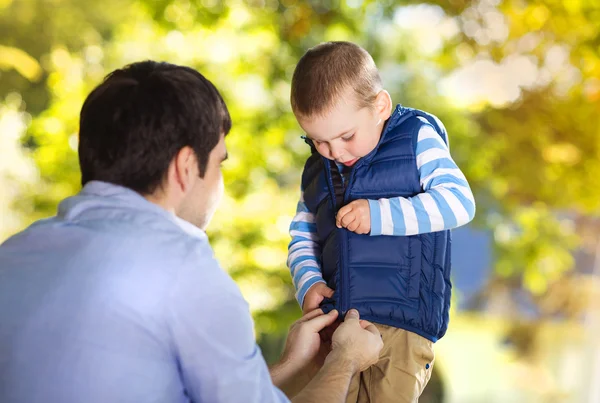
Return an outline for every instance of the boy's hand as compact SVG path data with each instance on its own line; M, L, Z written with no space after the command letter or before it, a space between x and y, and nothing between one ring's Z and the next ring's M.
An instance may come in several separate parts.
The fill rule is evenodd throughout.
M304 298L302 309L304 315L305 314L319 308L320 303L322 302L325 297L330 298L334 295L334 290L333 290L323 283L317 283L309 288Z
M368 234L371 230L369 202L365 199L359 199L348 204L340 209L336 217L336 226L339 228L345 228L358 234Z

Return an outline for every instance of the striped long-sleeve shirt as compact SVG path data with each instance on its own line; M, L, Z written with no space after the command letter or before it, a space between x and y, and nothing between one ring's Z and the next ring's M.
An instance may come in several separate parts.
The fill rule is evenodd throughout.
M370 209L371 223L371 236L384 235L405 236L452 229L463 225L471 221L475 213L475 201L469 185L465 177L451 157L448 146L430 124L424 124L419 131L415 152L421 187L423 192L413 197L399 197L374 200L368 200ZM321 245L317 234L314 214L309 210L304 202L302 191L296 214L290 226L290 234L293 240L289 243L287 264L290 270L296 290L296 297L301 306L309 288L319 282L324 282L319 258Z

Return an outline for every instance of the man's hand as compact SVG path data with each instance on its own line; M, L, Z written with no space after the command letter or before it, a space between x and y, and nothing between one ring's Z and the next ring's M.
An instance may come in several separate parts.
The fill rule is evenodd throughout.
M365 199L360 199L351 202L339 210L336 217L336 226L339 228L345 228L358 234L368 234L371 229L371 222L369 202Z
M306 314L318 308L320 304L324 298L331 298L335 292L324 283L316 283L315 285L311 286L305 295L302 308L303 314Z
M333 334L332 350L326 358L322 368L306 386L298 386L285 392L291 398L293 403L301 403L321 401L326 402L344 402L347 397L349 385L353 375L367 368L378 361L383 344L380 333L374 325L366 321L360 321L358 310L349 310L344 321ZM331 316L328 320L331 324L337 315L335 310L327 314L311 320L319 319ZM288 379L298 380L297 374L292 374ZM319 325L325 324L324 318Z
M305 315L293 324L290 328L283 353L281 361L292 363L297 368L305 368L308 364L312 364L320 351L321 343L321 339L319 332L334 322L338 316L338 312L334 310L325 315L321 309L316 309Z
M330 350L330 344L322 343L319 332L336 321L339 312L334 310L325 315L321 309L316 309L303 316L290 327L285 347L279 362L271 367L270 371L273 383L281 389L290 397L296 394L309 382L322 366Z
M378 361L380 352L383 347L383 343L380 332L373 324L367 321L359 319L359 312L353 309L348 311L345 317L345 321L339 326L333 335L332 340L332 353L327 357L339 356L344 357L354 374L365 370Z

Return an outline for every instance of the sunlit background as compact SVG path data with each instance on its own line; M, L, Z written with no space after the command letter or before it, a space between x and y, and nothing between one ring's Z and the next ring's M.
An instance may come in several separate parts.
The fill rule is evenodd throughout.
M515 0L384 1L206 0L0 0L0 241L37 219L55 214L58 201L80 190L76 152L79 111L85 96L110 71L131 62L153 58L193 66L215 83L227 101L235 123L227 142L231 158L225 165L227 195L208 233L223 267L235 278L249 302L256 322L256 335L269 362L277 357L288 326L299 314L285 260L289 225L297 203L301 166L309 153L289 107L290 80L296 62L306 49L324 40L350 40L363 45L374 57L394 102L427 110L441 117L449 131L452 155L471 183L477 202L476 222L453 232L454 304L449 332L436 346L437 357L434 375L421 403L600 402L600 89L600 4L597 0L539 1Z

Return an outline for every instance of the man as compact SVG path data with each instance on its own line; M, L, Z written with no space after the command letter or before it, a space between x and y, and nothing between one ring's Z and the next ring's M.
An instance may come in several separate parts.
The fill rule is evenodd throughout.
M344 401L351 376L376 362L383 343L377 330L369 322L359 321L357 311L350 311L333 337L331 349L320 370L305 387L307 369L319 360L322 347L318 332L336 320L336 312L326 315L319 310L310 312L292 326L281 361L269 371L254 339L252 318L237 286L217 263L204 232L224 190L220 166L227 156L224 138L232 125L226 106L216 88L199 73L189 68L150 61L137 63L112 73L88 97L81 110L79 155L83 188L79 194L60 203L57 216L36 223L0 246L0 402L39 402L75 403L86 402L281 402Z

